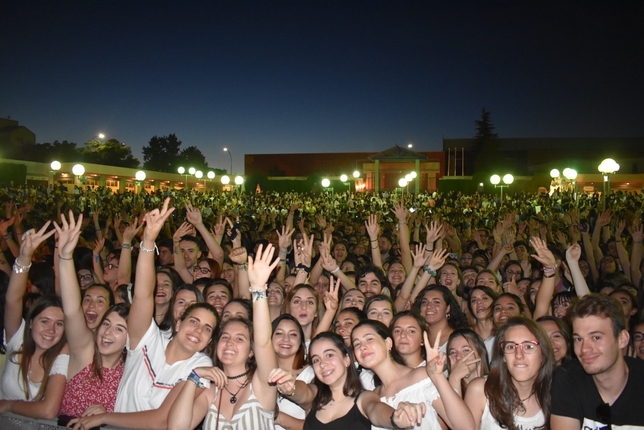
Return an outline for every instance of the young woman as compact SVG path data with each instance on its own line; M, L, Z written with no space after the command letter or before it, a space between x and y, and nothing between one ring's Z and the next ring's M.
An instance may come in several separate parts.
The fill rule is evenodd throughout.
M413 369L402 364L393 347L393 341L386 326L377 321L366 320L357 325L352 334L352 343L356 358L361 366L374 372L382 383L374 391L382 401L395 408L403 401L424 402L427 411L421 422L414 428L423 429L435 429L440 427L439 415L450 428L474 429L474 420L461 397L453 390L443 372L447 357L438 350L440 334L436 338L435 346L431 347L426 334L424 336L425 348L428 359L426 367Z
M154 294L154 317L156 322L162 330L172 332L173 327L169 326L165 320L166 316L170 310L170 303L175 291L182 283L181 278L177 276L176 271L172 272L171 269L162 269L156 272L156 282Z
M82 291L81 305L87 327L95 332L106 312L114 303L115 298L112 290L107 286L100 284L96 284L87 288ZM63 288L61 284L60 288Z
M453 294L445 286L434 285L425 288L418 296L413 306L427 322L428 332L429 336L434 338L440 333L441 351L445 353L447 341L453 330L460 328L467 328L467 322L465 316L461 310Z
M371 297L365 305L364 309L368 318L380 321L388 327L395 314L395 306L393 300L387 295L382 294Z
M552 346L555 360L555 365L558 366L574 358L573 355L572 334L570 329L564 321L558 318L551 316L543 316L537 320L537 321L545 331L549 338Z
M294 316L300 324L305 334L305 341L308 351L308 346L323 313L323 304L313 287L305 284L300 284L291 289L284 303L284 308L283 313L288 313Z
M267 292L268 298L268 302L271 315L271 321L273 321L280 316L282 307L284 302L285 295L283 286L277 282L270 282L268 288Z
M252 306L249 300L236 298L229 301L224 308L221 317L221 322L224 322L232 318L239 318L246 319L253 322L253 317Z
M501 283L496 274L492 271L488 269L484 269L479 272L476 278L476 285L479 286L479 285L486 286L490 288L498 294L503 292Z
M174 328L174 336L170 340L154 321L155 293L154 257L155 241L166 220L175 209L169 207L169 197L161 210L156 209L146 214L144 231L136 268L136 284L133 294L133 299L128 319L129 347L122 380L118 392L114 413L101 413L70 421L70 425L76 425L78 429L107 425L137 429L144 428L167 429L167 419L170 408L183 387L193 368L212 365L211 359L202 352L210 343L217 324L216 311L207 303L198 303L188 307Z
M370 430L372 425L387 428L405 428L412 427L420 421L425 412L424 404L419 405L402 402L396 410L381 401L373 391L363 391L357 371L353 364L353 357L351 351L337 334L329 332L322 332L313 339L310 346L311 361L316 377L313 383L308 384L295 378L293 374L283 369L274 369L269 376L269 382L277 385L278 390L305 409L311 409L304 422L304 430L347 428L355 430Z
M177 288L172 297L169 304L169 308L163 320L159 325L160 328L168 327L166 332L170 338L173 333L170 328L174 327L188 307L199 302L204 302L203 296L200 290L194 284L184 284Z
M340 306L340 310L349 307L355 307L362 310L364 309L366 298L363 292L357 289L351 289L342 295Z
M461 272L459 266L454 262L448 262L443 265L439 271L438 276L438 283L446 287L454 294L461 283Z
M334 332L342 337L347 347L351 347L351 334L355 326L367 318L366 314L358 308L345 308L339 312L334 321Z
M484 340L488 339L493 335L494 329L492 306L494 301L498 296L496 292L487 286L475 286L470 290L468 303L470 312L474 320L473 330Z
M51 222L47 222L39 231L29 230L24 233L19 255L16 259L10 279L6 297L4 319L6 350L6 359L2 382L2 400L0 400L0 412L11 412L35 418L53 419L58 413L65 386L69 357L64 334L64 316L60 299L55 296L41 296L31 305L25 321L22 317L23 299L27 286L27 279L34 252L55 230L46 232Z
M124 354L127 338L127 319L129 307L125 305L117 305L108 309L101 318L95 334L84 322L79 284L75 275L73 253L81 234L82 213L76 221L70 211L68 220L61 216L61 227L54 223L58 236L58 271L65 318L65 328L70 354L66 385L59 414L62 416L79 417L87 413L96 413L96 411L113 412L119 383L123 374ZM90 292L92 287L85 292Z
M411 368L421 367L426 365L426 358L423 340L423 334L426 330L426 321L415 311L404 311L396 314L390 324L394 347L403 360L405 365Z
M486 348L480 336L471 329L460 329L454 331L448 340L447 353L449 360L447 364L450 385L464 398L467 386L474 378L486 376L489 371L488 357Z
M193 282L197 280L202 278L215 279L221 277L221 270L218 262L213 259L209 258L205 258L200 260L193 268Z
M472 412L478 428L482 430L499 430L503 428L511 430L525 429L548 428L550 420L550 390L555 361L548 337L541 327L532 320L522 317L513 317L499 331L487 379L478 378L470 382L465 397L466 402Z
M254 319L252 323L244 319L232 318L221 325L216 350L218 367L198 367L193 369L170 411L168 422L168 429L193 429L204 419L203 429L208 430L222 428L233 430L239 430L251 428L261 430L274 428L274 411L277 399L277 392L274 385L268 385L269 373L278 365L271 338L271 323L266 291L266 283L272 271L280 263L278 258L271 264L274 248L269 244L264 252L261 244L257 250L255 259L249 257L247 270L253 299L253 309ZM198 393L201 378L207 378L215 382L211 387Z

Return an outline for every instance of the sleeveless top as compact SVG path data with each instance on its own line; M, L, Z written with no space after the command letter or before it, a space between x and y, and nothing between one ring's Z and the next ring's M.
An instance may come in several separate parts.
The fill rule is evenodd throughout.
M430 430L440 428L438 414L432 404L440 395L437 389L429 377L424 378L424 379L404 388L391 397L381 397L380 400L395 409L396 409L401 402L420 403L425 403L426 407L426 413L420 424L413 427L414 430ZM372 430L380 430L380 427L372 426Z
M274 412L265 410L255 395L251 382L250 385L250 395L248 399L235 414L229 422L222 414L219 414L216 404L216 395L205 417L202 429L207 430L216 430L218 424L218 430L274 430ZM219 415L219 423L216 422Z
M304 423L304 430L323 430L340 429L363 430L371 430L371 424L367 418L361 413L357 405L358 396L354 399L354 403L351 409L344 416L331 421L328 423L321 423L316 416L316 411L309 412Z
M103 382L92 371L92 363L89 364L74 376L67 381L62 400L59 414L74 417L80 417L90 405L102 405L108 413L114 412L114 407L116 399L119 383L123 374L123 360L115 368L102 368Z
M541 409L537 414L532 417L525 417L514 415L514 422L518 430L531 430L541 428L545 423L545 417ZM499 424L492 415L489 409L489 401L487 401L481 420L480 430L502 430Z

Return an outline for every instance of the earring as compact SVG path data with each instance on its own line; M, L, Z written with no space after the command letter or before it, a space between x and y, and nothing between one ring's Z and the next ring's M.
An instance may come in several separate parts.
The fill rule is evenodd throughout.
M451 316L449 312L446 313L446 318L449 319L450 319L450 315Z

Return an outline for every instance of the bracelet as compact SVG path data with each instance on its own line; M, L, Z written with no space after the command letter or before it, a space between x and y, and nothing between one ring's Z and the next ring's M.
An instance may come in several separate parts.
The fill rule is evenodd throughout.
M337 273L340 269L340 268L338 265L335 269L330 271L331 274L333 274Z
M187 379L187 381L193 382L198 388L203 388L203 386L200 381L200 378L194 369L193 369Z
M144 241L141 241L140 246L140 250L147 253L151 253L155 251L156 249L156 254L159 255L159 251L157 246L155 242L154 245L154 247L150 249L144 247L143 242Z
M17 258L13 265L13 269L14 273L18 274L27 273L33 264L30 261L29 265L25 266L20 265L17 261Z
M252 302L255 303L260 300L262 299L266 299L267 297L267 288L266 288L262 290L249 290L252 296Z
M283 392L282 390L278 388L278 390L281 395L290 397L294 396L294 395L296 391L296 384L294 381L294 385L293 390L292 392L288 394Z
M377 238L376 240L371 240L370 238L370 242L374 243L372 242L378 242Z
M436 277L437 273L436 271L432 269L429 265L425 264L423 267L425 271L425 272L434 277Z
M98 263L100 260L100 255L93 255L93 258L96 263Z
M306 273L310 273L311 272L311 268L308 266L306 266L302 263L295 267L298 269L300 269L306 272Z
M545 267L543 269L544 273L554 273L558 266L559 265L555 264L554 267L549 268Z
M555 275L555 273L547 274L546 275L545 271L543 277L546 278L553 278Z
M281 259L279 260L281 264L285 264L287 260L285 259Z
M235 265L239 267L240 270L247 271L248 263L246 262L242 263L234 263Z
M433 252L435 250L426 248L424 252L427 253Z
M68 261L73 260L73 257L67 258L63 257L60 253L58 255L59 259Z
M394 421L394 416L396 411L394 410L391 415L390 418L390 420L392 427L393 430L402 430L402 428L398 427Z
M121 244L121 249L131 250L133 249L133 245L132 244L128 244L125 243Z

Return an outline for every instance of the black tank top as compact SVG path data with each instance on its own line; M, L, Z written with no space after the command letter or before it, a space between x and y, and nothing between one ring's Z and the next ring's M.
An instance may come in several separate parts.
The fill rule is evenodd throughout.
M304 424L304 430L323 430L340 429L363 430L371 430L371 424L367 418L361 413L356 403L359 396L354 399L354 404L345 416L336 419L328 423L323 423L318 420L316 416L316 411L312 411L306 416Z

